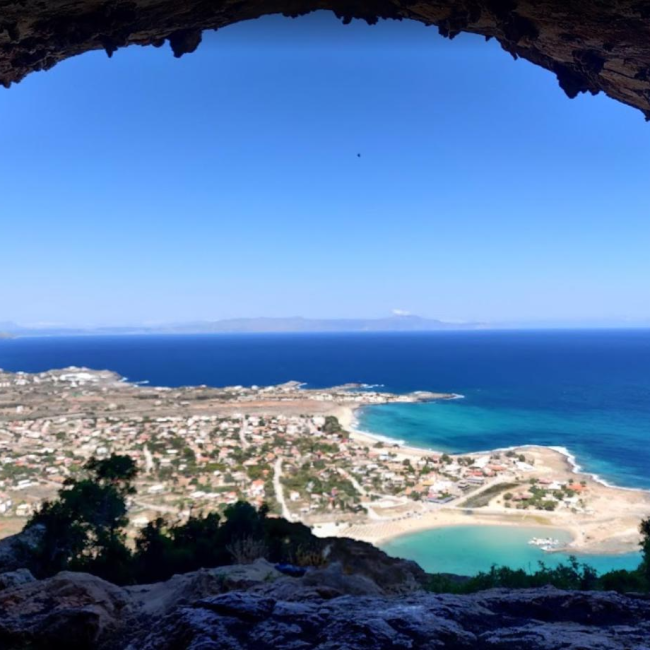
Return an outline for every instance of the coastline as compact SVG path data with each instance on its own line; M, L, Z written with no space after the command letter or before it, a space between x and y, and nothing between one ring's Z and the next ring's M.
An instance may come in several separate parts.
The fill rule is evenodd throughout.
M330 415L337 417L345 435L338 429L330 434L338 441L349 437L354 444L341 446L340 452L351 468L356 456L362 459L364 486L332 457L332 466L353 484L361 509L341 514L304 506L292 516L314 527L315 534L345 536L377 544L403 535L434 528L462 525L538 526L566 531L572 540L557 551L606 555L638 551L640 519L650 517L650 491L612 486L595 475L585 473L567 448L527 445L495 450L443 455L440 451L410 445L390 437L362 430L358 419L359 409L383 403L412 403L461 398L452 394L421 391L405 394L354 391L360 384L346 384L325 389L308 389L294 381L274 386L210 388L206 386L166 388L128 381L114 372L71 367L40 374L26 393L23 387L30 376L5 373L2 380L22 399L21 411L5 413L12 428L27 432L22 443L26 452L41 444L60 445L60 441L46 431L45 438L28 435L35 421L41 428L50 420L63 416L82 422L88 412L114 418L117 410L131 433L132 417L176 418L199 430L198 420L223 417L250 422L258 416L255 435L244 427L229 427L240 445L270 436L266 416L280 416L302 422L304 427L284 432L292 440L311 431L317 433ZM379 472L376 485L368 480L368 471ZM36 504L44 495L36 490L30 496ZM52 391L61 395L60 401L52 400ZM130 444L130 433L125 433L124 444ZM291 465L294 454L284 459ZM246 434L253 439L245 443Z
M402 449L419 455L446 453L440 450L407 445L405 441L385 435L367 431L359 428L359 421L356 413L370 406L364 405L352 407L342 406L339 420L346 429L351 433L353 438L363 442L380 442L398 446ZM543 448L557 452L566 458L568 464L575 475L588 477L606 487L621 490L644 493L650 495L650 488L641 488L622 486L610 482L594 472L588 472L579 464L575 455L566 446L523 444L520 445L490 449L474 450L463 453L469 455L496 453L503 453L509 451L528 449ZM451 399L464 399L463 394ZM449 452L451 456L464 455L462 454Z
M548 512L536 510L519 511L490 506L478 508L442 507L408 516L403 516L383 521L357 525L336 531L336 535L352 537L378 545L400 537L438 528L454 526L540 526L548 529L550 534L555 530L563 530L571 536L571 541L556 551L586 556L593 555L621 555L638 551L638 523L643 516L650 516L650 490L612 485L596 474L584 471L573 454L565 447L554 446L520 445L520 446L470 452L461 455L466 456L513 451L530 453L539 463L539 472L548 474L577 477L586 483L598 503L597 515L574 515L569 512ZM351 438L363 444L374 445L379 442L399 447L396 453L405 458L420 458L444 453L437 450L408 445L404 441L362 430L359 426L358 412L365 407L340 405L337 409L337 416L343 427L350 432Z
M590 478L604 487L633 492L638 492L650 495L650 488L639 488L616 485L603 478L598 473L586 471L578 462L576 457L566 446L524 444L520 445L490 449L475 450L464 453L470 455L494 453L501 453L518 450L542 448L554 451L564 456L573 474ZM341 406L341 412L339 419L343 426L351 433L353 438L365 442L381 442L393 445L397 445L402 449L419 455L446 453L440 450L409 445L404 441L389 436L360 429L357 412L366 409L368 405L351 407ZM452 399L464 399L464 396L460 395ZM453 456L464 455L456 453L449 453Z

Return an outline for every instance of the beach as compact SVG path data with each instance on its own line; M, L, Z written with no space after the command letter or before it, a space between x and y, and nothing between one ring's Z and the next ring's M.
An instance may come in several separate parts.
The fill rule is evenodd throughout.
M110 363L125 367L125 373L85 370L47 371L26 391L24 375L5 378L14 388L7 389L5 442L19 464L47 477L25 486L26 477L8 477L5 500L16 513L4 522L17 526L42 499L53 495L69 464L79 463L96 449L93 435L104 429L119 451L139 457L142 435L153 444L171 428L190 446L200 437L203 446L193 448L200 462L193 471L210 482L210 490L191 490L166 478L143 473L139 509L133 516L140 521L164 508L174 510L174 499L187 495L214 508L226 499L266 497L253 489L245 468L229 451L243 444L248 458L272 474L297 475L308 462L310 475L284 488L284 500L292 519L312 526L317 534L346 536L378 544L417 532L459 526L521 528L536 526L568 532L571 541L561 550L602 556L638 552L640 520L650 516L650 496L646 474L646 389L628 390L639 378L624 373L617 385L603 368L603 386L586 385L570 373L576 364L562 364L562 379L572 377L568 386L551 373L527 386L528 367L514 362L494 378L492 360L505 342L481 339L466 358L465 340L379 338L364 357L358 339L318 340L318 363L281 369L283 376L310 380L246 386L245 379L279 372L274 363L256 363L236 386L210 387L221 382L220 366L213 361L229 347L219 339L173 340L173 345L189 354L196 346L205 352L190 369L196 385L168 386L182 380L182 366L172 379L151 365L172 341L155 339L143 352L140 340L121 339L94 345L85 354L101 368L110 365L96 350L122 350ZM564 495L549 511L534 500L518 501L518 492L530 491L533 481L562 484ZM453 377L431 377L433 362L453 344L446 371L455 373L459 365L472 369L472 381L487 386L477 390ZM369 362L398 344L400 365L391 364L391 381L368 385L378 372ZM307 339L260 341L269 358L279 359L296 347L313 351ZM206 443L240 470L234 483L210 471ZM59 453L52 468L40 467L40 448L55 449L72 445L78 451L75 459ZM28 344L37 363L48 363L46 339ZM163 447L151 450L155 463L170 465L172 461ZM56 437L61 417L67 418L69 433L61 441ZM572 452L591 470L603 474L611 484L579 468ZM362 420L373 423L371 434L356 421L360 409L368 409ZM67 355L86 346L86 338L69 342ZM307 437L321 438L326 446L312 452ZM568 506L566 486L575 487L578 502ZM341 506L340 493L347 482L349 507ZM328 416L337 416L340 425L323 430ZM441 389L448 385L467 395L465 400ZM461 450L442 463L442 450ZM541 342L537 362L544 361L546 339ZM642 340L633 346L635 358L643 352ZM518 468L517 456L525 457L528 467ZM269 453L283 456L277 471L277 458L264 457ZM66 381L78 384L75 391L65 389ZM48 354L62 354L60 342ZM511 491L515 498L506 504L505 495ZM608 407L610 403L621 404L618 412ZM591 347L582 356L594 359ZM408 366L409 372L401 375L398 368ZM570 350L579 342L570 336ZM5 525L0 535L13 532ZM525 336L526 346L537 342ZM52 389L62 394L52 400Z
M540 479L584 482L584 490L589 496L589 511L577 514L569 511L552 512L529 510L519 511L506 508L502 499L495 497L486 506L478 508L461 507L464 497L445 505L403 513L385 519L336 529L335 534L350 537L379 545L392 539L430 529L454 526L542 526L567 531L571 536L571 541L560 550L582 554L622 554L638 551L640 538L638 529L641 519L650 516L650 491L617 487L608 484L590 474L582 472L567 449L523 445L512 449L516 453L522 453L534 461L534 470L520 476L521 480ZM357 409L341 405L336 412L340 422L357 442L371 446L380 442L400 446L394 449L400 458L418 459L441 453L434 450L405 445L377 435L358 429ZM498 484L498 479L485 488Z

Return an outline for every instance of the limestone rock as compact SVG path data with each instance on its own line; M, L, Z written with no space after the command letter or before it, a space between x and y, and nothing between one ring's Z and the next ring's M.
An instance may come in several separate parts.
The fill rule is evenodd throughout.
M194 51L200 44L203 30L220 28L237 22L275 13L293 17L320 9L331 9L346 24L356 17L373 23L382 18L414 20L437 27L441 35L451 38L463 31L497 39L504 50L516 58L521 57L552 72L567 95L604 92L609 96L639 109L650 119L650 5L644 0L548 0L541 2L534 0L372 0L189 0L27 0L0 2L0 84L7 86L35 70L47 70L60 61L87 51L102 49L110 56L119 48L133 44L161 46L167 41L176 57Z
M330 562L339 562L348 574L359 574L371 580L386 594L402 594L421 590L427 579L426 574L422 568L413 561L392 557L370 543L343 538L326 538L325 554Z
M43 526L37 525L25 529L18 534L0 539L0 572L7 572L22 568L28 565L30 553L39 543L43 534Z
M609 593L568 593L552 589L509 591L501 590L468 596L413 594L408 596L376 597L346 596L327 600L310 598L302 603L298 595L290 602L259 594L234 592L201 600L190 607L181 608L163 620L156 630L131 642L128 650L171 650L175 648L222 650L347 650L442 649L555 650L616 649L643 650L650 631L650 601L646 598L624 597Z
M357 573L347 573L340 563L336 562L324 568L310 569L302 578L286 578L259 586L254 591L261 594L271 594L276 598L289 601L306 600L313 598L329 599L347 595L366 596L371 595L375 596L383 594L382 589L368 577Z
M25 568L7 572L0 574L0 591L32 582L36 580L29 570Z
M0 647L4 650L88 650L274 650L422 650L483 648L497 650L646 650L650 636L650 596L624 596L607 592L566 592L551 588L520 590L493 590L466 596L428 594L424 592L387 595L365 575L347 574L341 564L310 571L300 579L281 576L268 562L260 561L250 565L197 571L157 584L122 589L88 574L64 572L45 580L28 582L0 591Z
M0 592L0 648L8 650L29 648L33 650L61 648L68 650L82 650L96 648L101 641L117 627L121 613L129 603L129 598L125 591L118 587L89 574L68 572L62 572L51 578L19 585Z
M257 585L270 583L282 577L272 564L262 558L251 564L224 566L211 569L203 569L193 572L174 576L167 581L153 584L128 587L125 590L132 602L132 607L149 616L161 616L178 606L191 603L208 596L219 594L238 589L245 590Z

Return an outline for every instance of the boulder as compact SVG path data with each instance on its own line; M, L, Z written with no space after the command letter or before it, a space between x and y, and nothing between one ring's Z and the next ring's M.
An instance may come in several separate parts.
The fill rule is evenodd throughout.
M125 589L132 602L132 608L149 616L162 616L175 607L191 603L208 596L215 595L238 589L244 590L260 584L266 584L282 577L281 573L276 570L273 565L264 559L259 559L248 565L233 565L195 571L190 573L177 575L166 581L154 584L129 587Z
M41 540L44 532L44 527L40 525L36 525L25 529L19 533L11 536L0 539L0 572L8 572L28 566L30 563L31 552L37 547Z
M421 590L427 581L427 574L418 564L412 561L390 556L383 551L369 543L342 537L340 538L325 538L324 554L330 562L339 562L348 574L360 574L373 582L386 594L404 594Z
M62 572L53 577L39 581L26 582L0 592L0 648L7 650L19 649L46 650L61 648L68 650L88 650L98 647L102 640L117 629L122 613L130 602L129 596L124 590L97 577L84 573Z
M6 589L33 582L36 580L32 574L28 569L18 569L16 570L7 572L0 574L0 591Z

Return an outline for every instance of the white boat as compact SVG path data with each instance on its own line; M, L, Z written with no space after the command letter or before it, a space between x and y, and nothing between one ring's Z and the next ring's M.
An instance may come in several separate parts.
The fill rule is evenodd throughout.
M538 547L542 550L547 551L552 551L557 549L561 544L560 540L550 537L543 538L533 537L528 543L529 545L533 545Z

